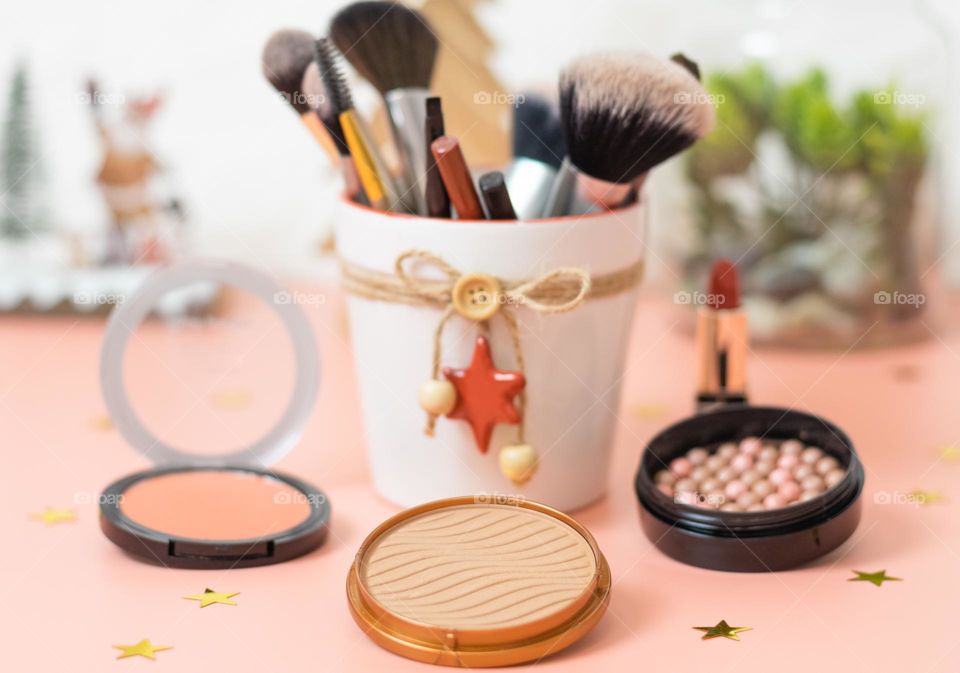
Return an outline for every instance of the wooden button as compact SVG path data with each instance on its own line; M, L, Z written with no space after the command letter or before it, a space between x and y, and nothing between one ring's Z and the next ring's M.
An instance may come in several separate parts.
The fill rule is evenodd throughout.
M460 277L454 285L452 293L452 300L455 310L461 315L471 320L478 321L484 320L492 316L499 308L499 301L500 287L496 279L488 275L480 273L469 273Z

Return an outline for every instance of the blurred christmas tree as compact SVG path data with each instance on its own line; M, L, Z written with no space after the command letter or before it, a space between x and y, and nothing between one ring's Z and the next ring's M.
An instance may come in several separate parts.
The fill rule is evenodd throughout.
M2 195L2 211L0 215L0 235L6 238L23 239L45 228L39 191L41 185L40 154L34 131L31 107L29 78L26 64L20 63L16 68L8 95L0 155L0 187Z

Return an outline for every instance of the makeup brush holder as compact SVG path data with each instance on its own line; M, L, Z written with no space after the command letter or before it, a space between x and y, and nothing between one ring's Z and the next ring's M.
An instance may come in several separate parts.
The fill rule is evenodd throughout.
M347 202L343 204L336 226L337 248L343 264L350 322L373 484L382 497L405 507L439 499L470 494L512 495L540 502L568 512L593 502L605 494L629 336L636 302L637 282L621 283L615 292L602 290L633 268L637 279L644 255L643 206L637 205L611 212L529 221L475 221L435 219L385 213ZM425 433L426 414L417 401L420 387L433 377L434 358L440 365L436 379L444 381L443 367L466 368L472 361L478 334L487 336L496 370L520 370L513 335L518 334L525 380L522 441L518 441L518 424L496 424L486 452L480 450L469 422L437 416L432 436ZM513 299L508 291L495 313L481 323L467 318L440 299L435 305L405 302L394 293L382 298L377 281L358 291L354 283L356 272L402 287L396 269L398 258L415 249L445 263L446 273L434 264L409 264L404 267L419 289L431 282L440 287L455 274L483 274L509 285L546 277L555 270L578 270L592 279L590 295L564 312L552 312ZM501 469L501 448L521 443L533 447L539 460L536 472L524 483L517 485ZM435 355L434 343L438 330L440 337Z

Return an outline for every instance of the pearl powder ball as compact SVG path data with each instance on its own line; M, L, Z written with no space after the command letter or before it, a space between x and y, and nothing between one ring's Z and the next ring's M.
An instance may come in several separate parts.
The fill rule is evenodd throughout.
M719 490L723 487L723 483L718 479L714 477L709 478L704 480L700 485L702 490L707 491Z
M764 508L768 510L778 509L783 507L786 505L786 501L783 496L778 493L772 493L764 498L763 503Z
M765 479L757 482L751 487L751 491L759 497L763 498L774 492L775 488L773 484Z
M736 512L743 512L743 507L736 503L729 502L721 505L721 511Z
M749 487L758 481L764 476L758 471L754 469L749 469L740 474L740 480Z
M757 503L747 506L746 511L749 512L761 511L765 511L764 505L760 503Z
M812 474L802 479L800 483L804 491L821 492L824 490L825 486L824 480L818 475Z
M830 456L826 456L817 461L815 471L822 476L839 467L838 461L834 458Z
M815 474L815 468L811 465L802 463L794 468L793 475L796 480L801 481L807 477Z
M705 462L706 467L713 472L715 472L724 467L728 462L719 456L714 454L709 457Z
M690 478L698 482L701 482L709 477L711 473L706 467L701 465L693 468L690 474Z
M672 498L674 495L674 491L672 486L666 483L662 483L657 485L658 490L666 496Z
M780 446L780 450L782 454L799 456L804 448L803 443L795 439L790 439L784 441Z
M675 493L674 500L676 504L695 505L697 501L697 494L691 491L681 491Z
M689 460L683 457L679 457L671 460L670 467L671 471L678 476L685 477L689 475L692 469L692 466Z
M800 458L803 463L812 464L816 463L819 459L823 457L823 453L821 449L814 447L808 447L802 451Z
M659 470L655 475L654 480L656 484L664 484L671 485L676 482L676 476L671 472L667 470Z
M758 457L762 460L767 461L774 462L778 459L780 455L780 451L774 446L766 445L760 452Z
M695 448L687 451L686 457L693 466L701 465L705 462L709 455L708 451L702 448Z
M797 455L788 454L784 454L778 459L777 464L779 468L791 469L797 466L800 461Z
M742 453L732 458L730 465L736 472L740 473L752 467L754 461L752 456L744 453Z
M762 475L766 476L776 468L775 462L771 462L760 460L752 467Z
M731 467L728 466L723 468L716 473L716 478L725 483L735 478L738 473Z
M684 491L695 492L697 489L697 482L689 478L685 478L677 481L674 485L675 490L679 492Z
M752 505L759 504L761 500L761 497L753 492L747 491L738 497L736 502L743 507L747 508Z
M722 491L712 491L701 495L700 501L702 507L713 509L719 508L725 501L725 498Z
M817 497L822 494L818 492L810 491L805 491L801 493L798 502L805 502Z
M844 478L845 474L844 470L838 468L827 472L824 476L824 480L826 487L831 488L840 482Z
M793 479L789 471L783 468L777 468L769 474L768 478L770 482L776 486L779 486Z
M778 494L784 498L788 503L798 498L802 491L800 485L793 481L788 481L778 486Z
M720 445L715 454L728 461L734 457L738 452L737 445L729 442Z
M748 437L741 440L739 446L740 453L755 457L760 451L762 447L762 443L760 439L756 437Z
M747 485L742 481L736 479L727 483L724 489L724 494L729 498L736 499L747 490Z

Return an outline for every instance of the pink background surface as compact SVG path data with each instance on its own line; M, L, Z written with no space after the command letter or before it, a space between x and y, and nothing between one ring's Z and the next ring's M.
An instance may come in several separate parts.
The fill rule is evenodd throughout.
M618 423L619 429L608 498L574 515L593 532L611 565L614 582L610 609L596 630L577 645L536 665L544 670L769 671L960 671L955 615L960 604L960 522L954 512L960 497L960 462L939 459L938 447L960 443L955 382L960 379L960 337L942 335L917 346L872 352L797 354L761 351L749 362L753 399L823 414L849 432L867 468L863 521L853 538L834 553L803 569L771 574L730 574L688 567L664 557L642 536L631 482L643 445L657 430L691 412L692 343L677 326L677 313L644 300L639 309ZM0 324L0 419L6 456L0 475L0 523L6 540L0 583L0 636L4 670L161 670L311 671L430 670L379 649L351 622L343 586L355 551L368 532L398 509L378 498L369 485L342 299L336 291L323 289L325 304L305 307L316 330L324 371L316 410L302 442L278 467L320 486L330 497L333 513L329 542L311 555L282 565L226 571L171 570L134 561L108 542L99 531L94 500L106 483L149 465L116 432L96 425L105 410L99 394L98 362L103 323L90 319L1 319ZM286 391L284 374L271 366L269 347L258 344L230 377L194 389L193 404L204 408L175 430L217 437L261 426ZM138 657L117 662L113 644L132 644L144 638L175 647L152 662ZM692 628L720 621L753 628L738 641L702 641ZM203 609L181 597L207 588L238 594L238 607L215 605ZM47 506L74 509L78 521L49 527L29 517ZM893 501L915 489L940 490L948 501L923 507ZM875 585L848 582L852 569L887 572L906 581ZM210 396L248 394L247 405L210 405ZM146 331L143 342L162 356L163 334ZM145 395L145 405L170 402L169 395Z

